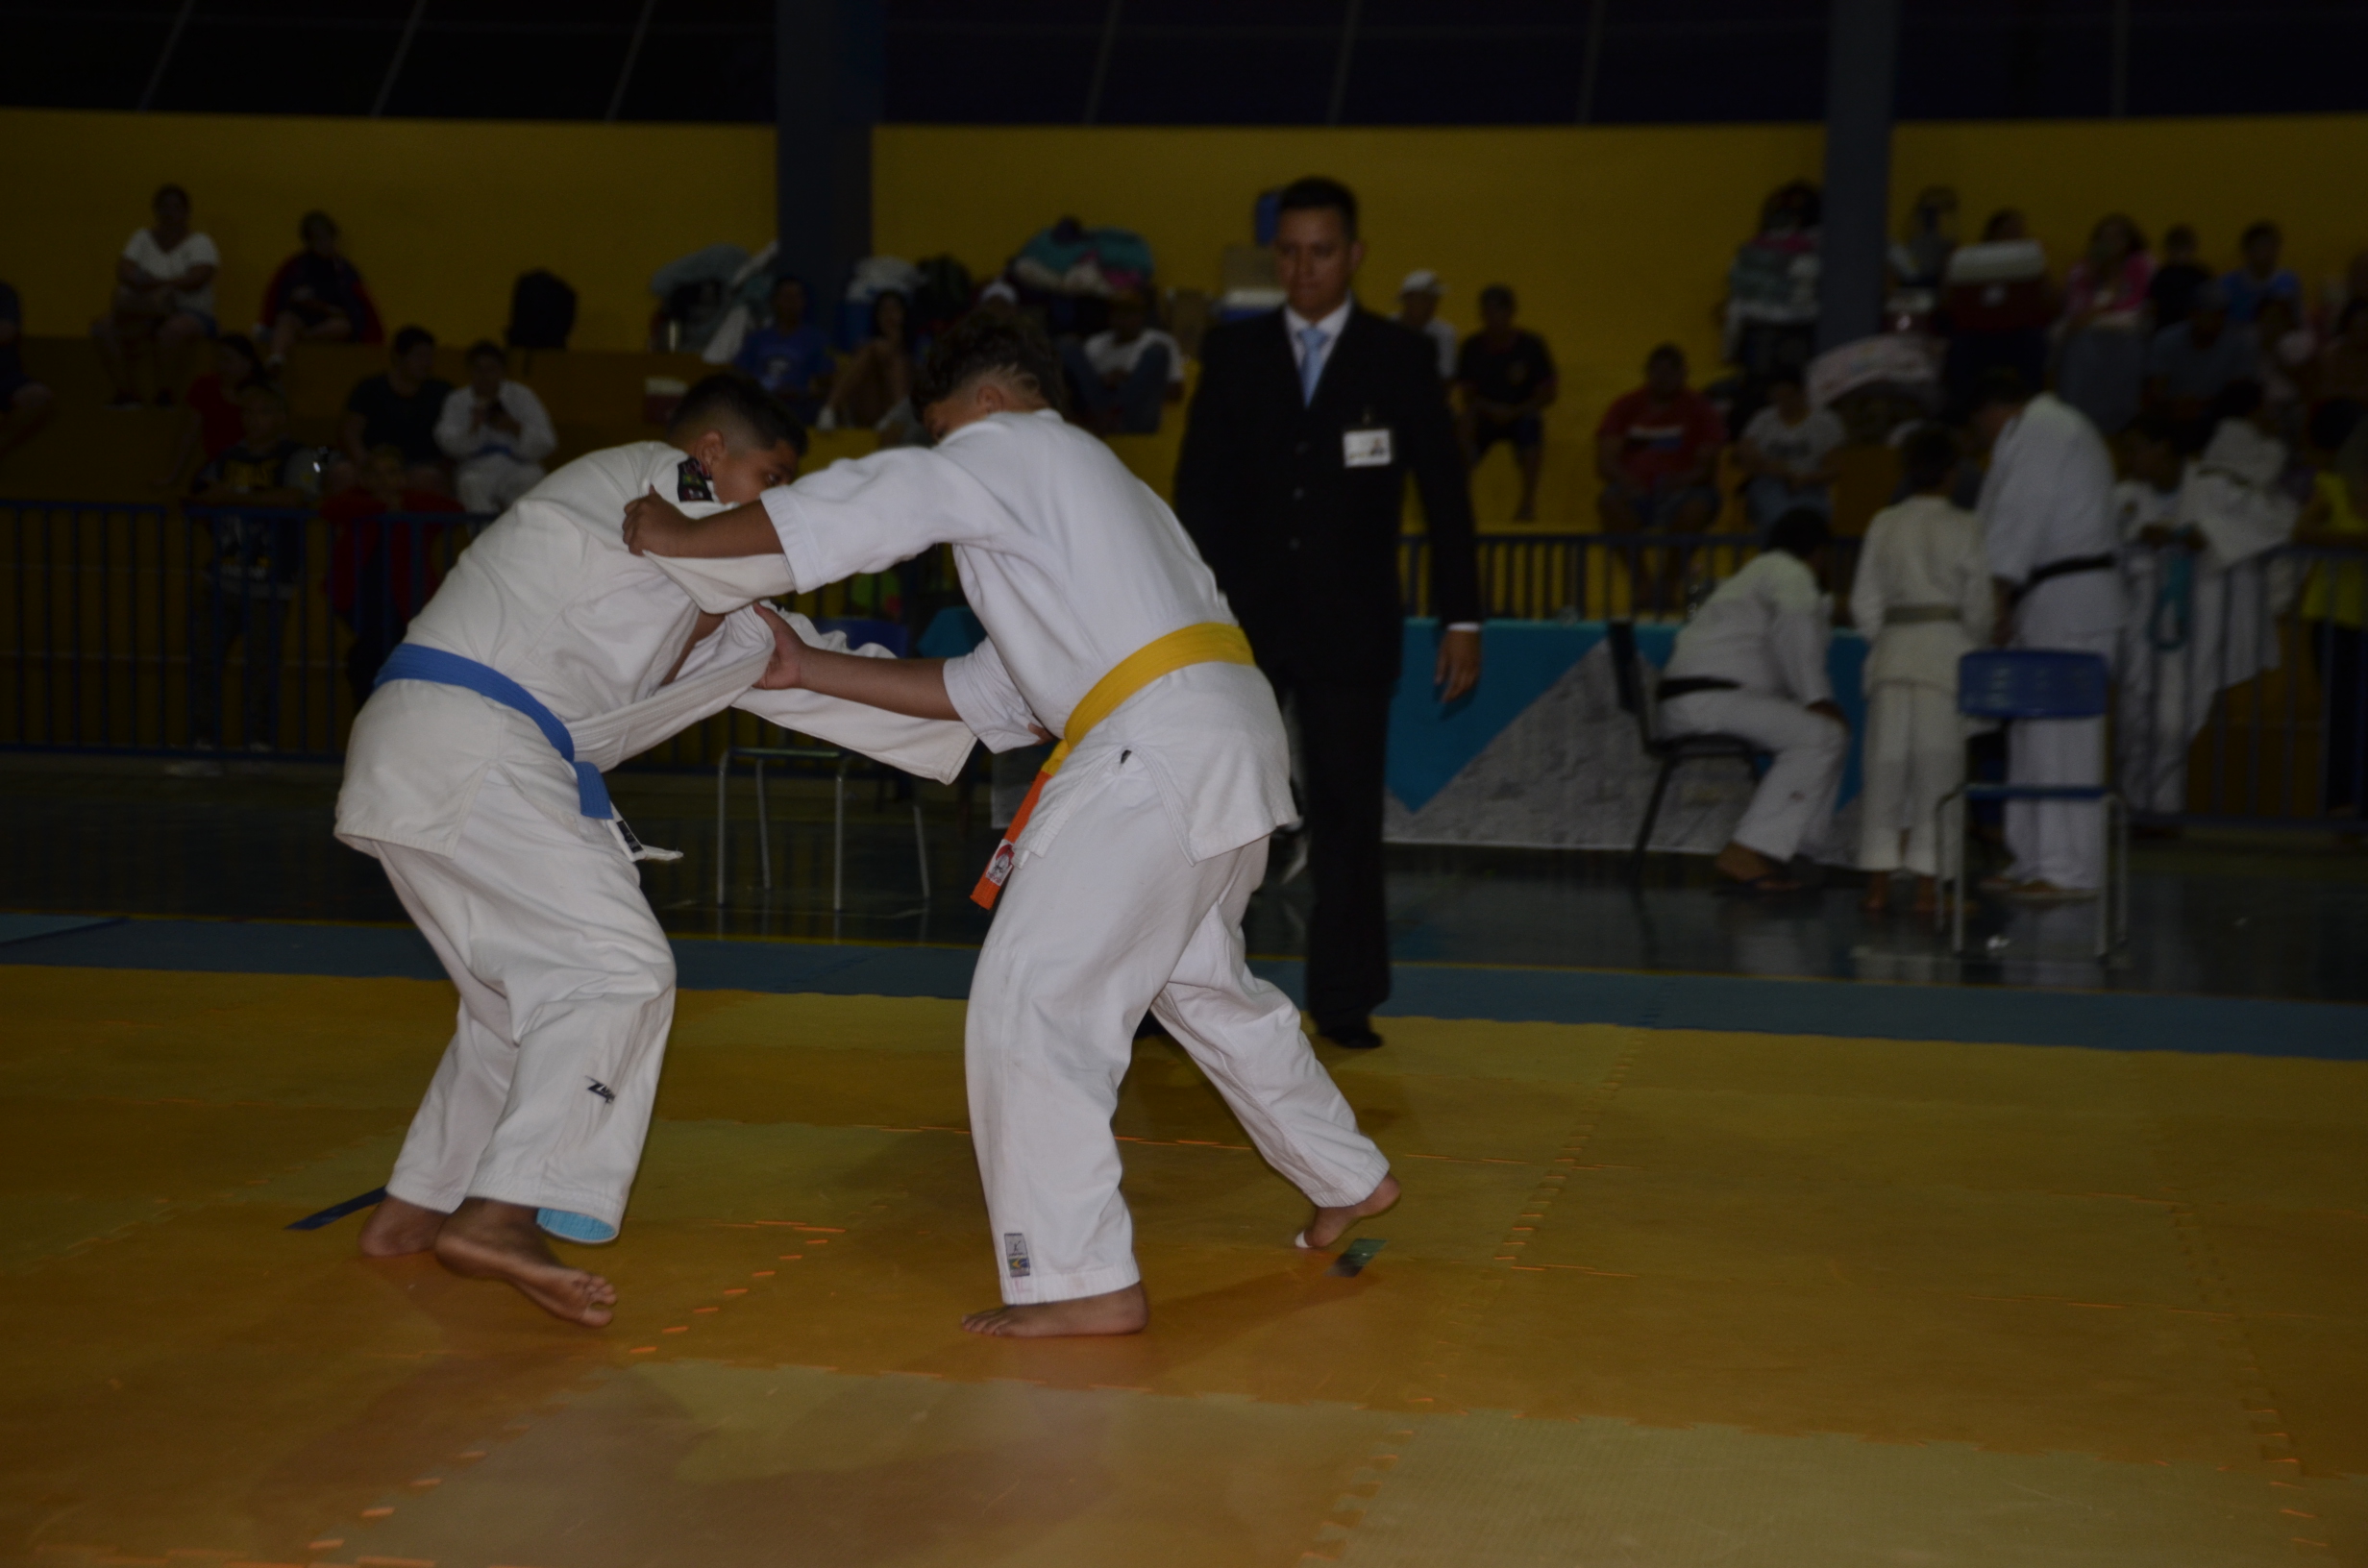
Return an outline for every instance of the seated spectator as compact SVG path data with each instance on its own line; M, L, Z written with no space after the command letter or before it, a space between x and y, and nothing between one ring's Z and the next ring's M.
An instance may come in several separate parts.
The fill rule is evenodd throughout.
M357 382L347 400L339 432L340 458L328 477L327 488L334 493L357 483L379 449L390 446L401 452L407 465L406 487L426 490L449 489L449 470L436 436L436 426L454 387L433 374L436 341L425 328L408 325L395 333L388 370Z
M1498 441L1510 442L1519 469L1522 494L1513 521L1533 522L1543 452L1542 413L1557 400L1559 385L1553 359L1542 336L1515 328L1516 299L1511 288L1498 283L1485 288L1479 296L1483 329L1466 340L1458 355L1455 385L1463 400L1461 429L1469 463L1476 467Z
M1755 533L1764 540L1776 520L1789 511L1805 507L1830 517L1832 486L1837 475L1835 454L1846 440L1846 430L1834 412L1811 406L1799 369L1786 366L1774 372L1768 381L1769 401L1746 425L1736 451L1739 464L1748 476L1743 496Z
M1921 190L1907 219L1902 236L1889 248L1888 262L1896 286L1905 289L1936 289L1943 281L1949 257L1957 246L1958 195L1953 187L1935 185Z
M1062 340L1061 353L1072 393L1072 405L1084 424L1101 433L1153 433L1159 427L1163 404L1182 400L1185 374L1182 349L1169 333L1148 326L1148 304L1140 290L1121 290L1110 300L1109 328L1079 344L1073 338Z
M822 423L823 428L879 429L900 412L910 418L909 398L915 368L908 303L901 293L887 289L873 299L871 335L837 374Z
M441 526L416 523L389 525L381 521L387 514L458 513L459 505L441 491L413 488L407 483L412 467L402 449L389 444L374 450L357 486L324 501L319 512L332 526L329 561L323 588L333 610L353 635L344 666L356 710L370 695L379 670L440 579Z
M2312 565L2301 607L2305 637L2320 687L2322 709L2322 810L2331 816L2358 819L2368 796L2368 422L2343 404L2329 404L2313 421L2313 444L2337 453L2332 468L2317 477L2315 488L2300 518L2295 543L2319 550L2343 551L2348 558L2321 559Z
M1438 317L1437 308L1445 289L1435 271L1419 268L1408 275L1401 286L1398 325L1429 337L1435 346L1442 382L1451 381L1455 378L1460 340L1453 326Z
M1995 368L2010 368L2028 384L2038 384L2045 374L2049 327L2059 316L2044 249L2031 236L2022 211L2001 208L1987 219L1980 243L1953 252L1944 279L1948 342L1942 377L1951 409L1960 414L1970 407L1986 377Z
M2191 314L2196 291L2210 280L2210 272L2197 261L2201 249L2193 227L2178 223L2164 233L2161 262L2157 268L2147 295L2152 310L2154 331L2183 322Z
M277 370L297 341L369 341L373 338L377 317L358 272L340 253L340 230L325 212L311 211L299 220L303 248L281 266L266 290L262 320L268 333L267 367Z
M2241 237L2242 265L2224 275L2220 282L2225 292L2231 321L2244 327L2254 322L2262 300L2273 295L2284 297L2300 308L2302 292L2299 277L2291 270L2279 265L2283 236L2276 224L2264 221L2251 225Z
M190 618L189 706L192 744L210 749L223 741L222 691L225 664L232 643L244 644L243 728L249 750L269 751L278 738L282 637L288 610L301 583L304 518L274 513L310 505L319 488L315 453L286 436L288 414L284 396L276 385L259 379L241 389L242 438L201 469L189 504L194 508L226 508L203 515L213 556L198 576L198 598Z
M240 440L245 422L238 396L242 389L262 377L259 357L251 338L239 333L227 333L212 342L214 369L192 378L185 394L186 408L169 467L157 485L166 491L178 490L196 465L210 461Z
M1717 409L1687 385L1687 361L1681 349L1665 342L1647 355L1644 385L1614 401L1597 428L1597 468L1605 486L1599 500L1599 516L1606 530L1625 533L1646 528L1699 533L1711 523L1720 499L1712 481L1713 463L1727 435Z
M2318 355L2311 391L2320 404L2340 400L2368 407L2368 295L2349 300L2338 317L2336 331Z
M92 324L91 334L115 391L110 408L133 409L144 406L132 371L134 358L143 354L152 356L156 404L168 407L185 372L188 345L216 331L213 283L220 257L210 236L190 230L190 200L179 184L165 184L151 199L155 224L135 231L117 260L115 288L110 313Z
M1764 894L1797 893L1803 884L1786 870L1802 844L1823 829L1831 816L1850 745L1847 723L1834 698L1828 670L1830 630L1820 582L1828 536L1826 518L1802 508L1776 520L1765 551L1719 586L1681 630L1658 689L1659 721L1666 735L1719 734L1739 736L1774 756L1733 837L1714 860L1715 870L1731 888Z
M2288 437L2298 433L2315 376L2318 345L2294 302L2282 296L2271 295L2263 299L2252 328L2258 359L2252 378L2259 381L2264 403L2263 419Z
M2059 351L2058 396L2085 414L2101 432L2110 437L2134 418L2141 405L2147 351L2146 310L2154 269L2143 235L2133 220L2122 214L2109 214L2094 227L2086 253L2067 273L2063 311L2056 327Z
M2214 282L2197 290L2189 319L2156 335L2147 351L2146 404L2151 411L2161 413L2179 427L2188 451L2201 447L2206 414L2214 400L2231 381L2255 376L2257 366L2257 352L2251 328L2232 324L2223 285Z
M0 282L0 458L27 443L54 417L55 400L50 388L31 377L24 367L21 355L21 305L15 288Z
M776 279L771 296L772 323L748 334L733 363L785 404L802 424L814 423L829 391L835 363L823 331L808 321L807 287L797 276L784 274Z
M1870 643L1864 675L1868 706L1863 751L1864 786L1859 865L1871 873L1862 905L1870 914L1887 911L1892 872L1904 868L1916 876L1915 910L1929 914L1938 906L1936 808L1964 780L1966 726L1957 708L1959 659L1990 642L1995 599L1976 517L1950 500L1962 452L1953 432L1928 426L1908 439L1903 454L1908 499L1874 515L1865 537L1850 596L1852 619Z
M500 345L481 339L467 351L470 383L448 394L433 432L438 446L456 461L455 491L465 511L499 514L546 476L540 461L556 447L555 433L546 409L529 387L506 378L506 356Z

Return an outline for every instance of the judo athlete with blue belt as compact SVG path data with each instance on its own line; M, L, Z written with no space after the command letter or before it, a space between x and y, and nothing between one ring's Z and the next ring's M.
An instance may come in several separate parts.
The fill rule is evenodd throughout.
M810 625L742 601L704 612L662 571L627 551L620 527L629 501L655 490L695 512L752 498L796 476L799 432L793 419L751 382L716 376L686 395L666 440L586 455L539 483L472 543L395 650L354 725L335 825L340 840L376 858L459 992L458 1020L361 1242L374 1257L430 1250L456 1273L506 1280L555 1315L594 1326L609 1321L615 1297L608 1282L557 1260L543 1234L592 1243L616 1236L640 1157L675 1005L671 949L643 894L634 862L649 857L610 806L602 772L730 705L930 777L951 779L974 745L970 730L767 685L789 645L813 635Z

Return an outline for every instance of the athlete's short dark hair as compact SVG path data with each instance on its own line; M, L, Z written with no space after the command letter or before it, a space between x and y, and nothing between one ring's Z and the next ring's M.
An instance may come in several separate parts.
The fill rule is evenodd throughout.
M684 394L668 425L668 435L679 441L696 436L702 429L723 425L738 426L762 451L788 442L802 457L808 447L807 431L794 414L777 399L750 378L732 372L718 372L698 381Z
M1788 552L1806 561L1828 543L1830 528L1825 514L1810 507L1796 507L1781 515L1770 528L1767 543L1769 549Z
M956 393L981 375L1000 373L1025 384L1048 405L1058 410L1066 406L1062 364L1041 326L1029 314L973 312L936 339L917 376L912 394L916 408L924 409Z
M1902 453L1904 478L1910 490L1916 493L1930 492L1947 486L1961 461L1960 443L1954 432L1939 426L1929 426L1915 431L1905 443Z

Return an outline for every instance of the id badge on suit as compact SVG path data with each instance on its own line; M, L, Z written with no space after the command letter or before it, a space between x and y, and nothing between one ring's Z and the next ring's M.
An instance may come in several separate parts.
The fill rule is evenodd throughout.
M1388 427L1347 429L1343 432L1344 463L1346 468L1386 468L1394 463L1393 432Z

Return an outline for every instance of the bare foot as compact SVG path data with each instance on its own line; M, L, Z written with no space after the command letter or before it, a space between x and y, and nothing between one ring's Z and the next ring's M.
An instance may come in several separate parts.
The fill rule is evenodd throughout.
M1035 1337L1128 1335L1141 1332L1147 1323L1147 1299L1139 1282L1117 1291L1055 1302L1008 1306L966 1315L961 1326L971 1333L992 1336Z
M535 1224L536 1210L528 1206L470 1197L446 1220L433 1244L436 1257L445 1267L464 1277L505 1280L555 1316L595 1327L606 1326L617 1295L612 1285L599 1276L564 1265L554 1254Z
M1328 1247L1356 1221L1384 1213L1398 1201L1402 1189L1393 1176L1385 1175L1372 1192L1359 1204L1340 1207L1318 1207L1314 1219L1295 1240L1295 1245L1308 1250L1322 1250Z
M1775 868L1765 857L1740 843L1730 841L1714 858L1714 865L1717 871L1735 880L1748 882L1757 880L1772 873Z
M373 1209L363 1225L358 1247L363 1256L380 1258L411 1255L432 1250L448 1215L390 1195Z

